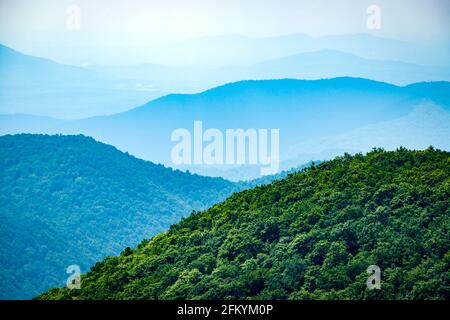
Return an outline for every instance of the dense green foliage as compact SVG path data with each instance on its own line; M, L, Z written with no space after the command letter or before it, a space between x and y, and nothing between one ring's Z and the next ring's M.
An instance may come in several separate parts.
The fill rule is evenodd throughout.
M375 150L366 155L345 156L311 167L304 172L289 175L286 179L235 194L222 203L218 204L203 212L196 212L174 225L166 232L144 241L134 250L127 248L118 256L107 258L97 264L83 277L80 290L54 289L38 297L42 299L315 299L438 299L449 298L450 290L450 205L450 153L430 148L424 151L410 151L403 149L392 152ZM381 268L382 278L381 290L367 290L367 267L374 264Z
M268 184L274 181L284 179L290 174L305 171L308 167L322 163L319 159L315 161L310 161L302 165L288 170L284 170L276 174L263 176L252 180L246 181L240 181L239 183L243 189L247 189Z
M0 298L30 298L52 286L63 285L67 277L66 268L72 264L79 264L82 271L87 271L92 264L108 255L117 255L126 246L134 247L141 241L167 229L171 225L194 210L204 209L225 198L238 189L236 185L223 179L203 177L177 171L137 159L114 148L83 136L14 135L0 137L0 255Z

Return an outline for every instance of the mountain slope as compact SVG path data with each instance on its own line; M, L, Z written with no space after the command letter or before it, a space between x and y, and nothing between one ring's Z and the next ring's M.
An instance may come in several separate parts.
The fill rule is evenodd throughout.
M72 264L78 264L84 271L97 260L108 255L118 254L123 247L136 245L143 239L165 230L171 225L194 210L203 209L225 198L238 189L237 185L222 179L207 178L177 171L137 159L114 148L83 136L16 135L0 137L0 209L1 227L0 240L4 245L0 249L0 299L11 298L29 298L50 287L63 284L67 276L65 268Z
M403 149L392 152L375 150L366 155L344 156L313 167L304 172L289 175L286 179L239 193L205 211L195 213L148 241L144 241L134 250L126 250L120 256L110 257L98 263L81 279L81 290L53 289L38 298L43 299L380 299L445 299L450 297L450 229L450 153L430 148L424 151L410 151ZM370 265L377 265L381 270L381 290L368 290L365 285L368 278L366 271Z

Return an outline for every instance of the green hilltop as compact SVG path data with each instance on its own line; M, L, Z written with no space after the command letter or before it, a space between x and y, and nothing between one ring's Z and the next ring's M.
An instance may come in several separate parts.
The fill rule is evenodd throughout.
M392 152L375 149L366 155L346 155L311 167L302 172L289 175L285 179L234 194L226 200L204 211L194 213L166 231L140 243L135 249L126 248L120 255L109 257L98 263L81 279L81 289L55 288L37 297L39 299L448 299L450 295L450 153L430 148L423 151L410 151L402 148ZM377 265L381 270L381 290L369 290L366 286L369 265Z

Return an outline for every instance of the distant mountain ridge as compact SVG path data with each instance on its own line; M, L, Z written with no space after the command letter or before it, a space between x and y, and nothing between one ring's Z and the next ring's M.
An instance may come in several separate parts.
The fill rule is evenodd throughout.
M425 66L391 60L385 60L369 59L341 51L333 50L318 50L320 51L303 52L264 61L245 66L234 66L218 68L192 67L173 67L151 64L143 64L128 66L94 66L89 69L118 78L125 78L129 80L137 80L141 82L155 85L172 86L172 92L194 93L225 84L242 80L262 80L292 78L292 79L315 80L326 78L345 77L360 77L400 85L406 85L412 83L426 81L450 81L450 67L436 66Z
M367 59L392 60L421 65L450 66L450 53L448 49L448 42L429 45L421 44L367 34L347 34L316 37L299 33L268 37L254 37L234 34L230 35L207 36L185 40L180 42L161 46L149 46L145 44L138 46L116 46L112 48L88 48L80 47L75 50L66 52L66 56L60 60L48 46L43 47L40 55L52 57L56 61L62 61L69 64L82 65L87 63L93 65L130 65L150 63L175 67L202 67L213 68L249 66L261 62L300 53L324 50L335 50L350 53Z
M179 128L192 129L194 120L202 120L205 128L216 128L223 131L228 128L253 128L280 129L280 153L283 163L301 156L302 160L298 162L290 162L288 167L282 165L281 170L286 170L303 164L311 160L325 160L316 154L310 154L309 158L302 156L312 151L307 149L292 149L300 141L307 143L313 140L342 134L369 125L393 120L408 115L418 106L430 101L439 106L445 113L450 111L450 82L419 83L403 87L359 78L337 78L314 81L285 79L281 80L247 81L232 83L192 95L173 94L160 98L127 112L105 117L95 117L77 121L68 121L54 125L37 121L30 126L26 132L35 133L44 133L85 134L129 152L141 158L170 166L174 166L170 159L171 149L174 144L170 139L172 131ZM19 119L11 116L6 120L0 116L0 121L10 123L0 133L20 133L14 127L25 130L26 125ZM383 146L383 137L392 141L396 137L388 137L379 132L379 139L369 147ZM191 166L189 170L204 174L208 168ZM226 171L222 176L239 181L239 174L227 176ZM318 153L324 153L328 150L318 150ZM428 145L433 145L435 141L430 140ZM439 136L442 141L447 136ZM249 175L249 179L258 177ZM416 146L411 142L411 149Z
M206 57L202 60L205 65L181 66L152 63L145 64L74 66L59 64L50 60L26 55L0 44L0 114L22 113L68 119L79 119L94 116L109 115L129 110L150 100L172 93L198 93L227 83L248 80L282 79L287 78L310 80L340 77L360 77L400 85L404 85L421 81L450 81L450 65L437 66L421 65L394 58L360 55L358 50L345 51L345 46L335 45L332 40L329 45L300 45L309 37L293 37L268 40L260 39L241 39L246 45L248 63L244 64L211 67L206 64ZM217 58L223 51L217 42L212 48L196 49L191 54L195 60L209 51L215 52L211 55ZM240 53L225 57L221 60L229 63L235 58L241 58L245 53L233 50ZM267 47L267 41L280 45L281 49L272 52L274 47ZM226 47L240 46L240 41L230 43L224 38ZM185 48L175 51L188 55L190 51ZM355 41L369 41L364 37L357 37ZM185 56L177 61L188 61L189 57ZM262 54L261 59L250 57ZM194 43L206 41L199 39ZM440 59L433 59L437 64ZM377 38L369 38L370 42ZM414 53L419 51L410 49Z
M127 87L123 82L115 78L105 76L87 68L59 64L48 59L33 57L19 52L0 44L0 113L23 113L44 116L49 116L68 119L81 118L101 114L110 114L128 109L142 103L155 96L143 91L138 91L131 87Z
M249 68L247 79L269 79L286 78L307 79L311 80L315 79L332 78L345 76L365 78L400 85L406 85L417 82L433 81L437 81L441 80L446 81L450 81L450 67L433 66L425 66L391 60L381 60L362 58L356 55L334 50L323 50L311 52L301 53L257 64Z
M296 145L291 148L294 150L305 149L314 152L335 148L338 149L358 150L364 152L370 151L374 145L381 145L390 150L396 149L399 145L408 148L425 149L432 144L437 147L443 150L450 150L450 113L434 103L426 101L415 106L413 110L408 115L394 119L389 121L372 124L344 133L340 135L324 137Z

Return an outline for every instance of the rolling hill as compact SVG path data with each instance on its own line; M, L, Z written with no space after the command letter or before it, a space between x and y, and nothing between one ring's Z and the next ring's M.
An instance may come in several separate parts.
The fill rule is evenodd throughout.
M167 229L171 225L195 210L204 209L225 198L242 187L220 178L208 178L181 172L135 158L112 147L83 136L24 135L0 136L0 240L2 244L0 251L0 299L30 298L52 286L62 285L67 277L66 268L75 263L85 271L96 261L108 255L118 254L125 246L133 247L141 241Z
M194 213L173 226L169 230L141 243L134 250L126 249L120 255L106 258L94 265L88 273L82 276L80 290L57 288L40 295L37 299L86 299L90 300L119 299L350 299L448 299L450 295L450 240L448 236L450 227L450 153L430 148L423 151L410 151L402 148L392 152L376 149L367 154L347 155L311 167L304 172L292 174L280 181L238 193L205 211ZM368 279L367 268L373 265L379 266L381 273L381 290L369 290L366 285Z

